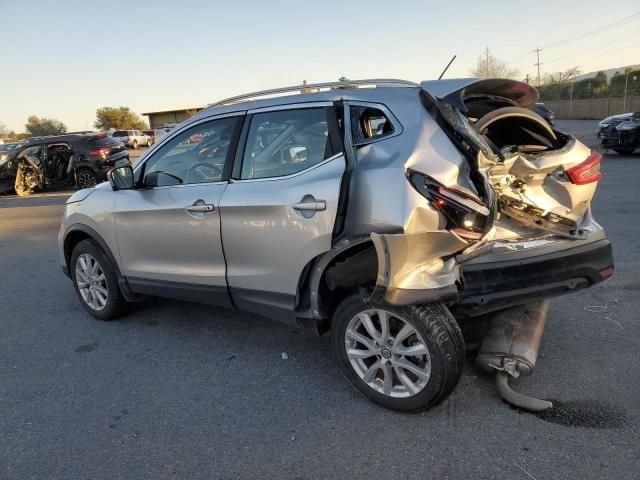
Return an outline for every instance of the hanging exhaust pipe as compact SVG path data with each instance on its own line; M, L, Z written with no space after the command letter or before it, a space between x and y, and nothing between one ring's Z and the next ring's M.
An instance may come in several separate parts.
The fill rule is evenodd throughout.
M548 310L548 299L508 308L494 314L477 356L477 363L479 367L488 372L497 372L496 381L499 394L506 402L523 409L531 411L541 411L553 407L551 402L527 396L513 391L508 384L509 377L517 378L521 375L530 375L535 368Z

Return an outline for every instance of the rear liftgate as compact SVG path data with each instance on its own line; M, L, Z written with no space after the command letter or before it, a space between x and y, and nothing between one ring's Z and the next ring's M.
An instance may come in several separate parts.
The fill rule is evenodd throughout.
M536 238L559 239L585 239L591 222L589 206L600 177L600 154L592 151L572 137L555 131L539 116L526 108L534 104L538 97L537 90L523 83L506 80L471 80L450 89L437 82L424 82L423 89L428 93L427 100L449 128L450 137L469 157L476 191L485 193L476 195L468 188L450 188L417 171L407 170L408 181L442 214L445 230L393 235L371 234L378 257L378 277L374 294L394 305L454 300L457 295L461 263L493 250L495 241L524 241ZM510 389L507 379L530 374L535 367L548 310L548 300L543 300L504 309L494 314L478 355L478 365L488 371L497 371L498 391L504 400L523 409L538 411L550 408L552 403L518 394Z

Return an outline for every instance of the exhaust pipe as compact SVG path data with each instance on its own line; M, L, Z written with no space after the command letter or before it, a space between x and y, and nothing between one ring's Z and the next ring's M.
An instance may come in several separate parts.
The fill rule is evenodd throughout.
M530 375L535 368L548 310L548 300L541 300L522 305L514 306L496 313L492 319L487 333L482 342L477 358L477 363L479 367L488 372L497 371L496 381L499 394L506 402L523 409L531 411L541 411L553 407L552 403L547 401L523 395L512 390L508 383L509 377L517 378L521 375Z

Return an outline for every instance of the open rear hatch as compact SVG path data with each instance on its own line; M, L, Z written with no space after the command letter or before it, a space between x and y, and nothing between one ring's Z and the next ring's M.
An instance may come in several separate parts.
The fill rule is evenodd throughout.
M588 212L600 175L601 154L590 150L572 136L556 131L541 117L529 109L539 99L536 89L522 82L502 79L462 79L441 81L423 82L422 87L436 105L440 115L450 126L450 136L466 151L476 178L474 182L480 192L488 184L495 193L494 206L497 220L505 216L526 227L545 231L568 238L582 239L588 234ZM491 196L485 195L484 202L491 201Z

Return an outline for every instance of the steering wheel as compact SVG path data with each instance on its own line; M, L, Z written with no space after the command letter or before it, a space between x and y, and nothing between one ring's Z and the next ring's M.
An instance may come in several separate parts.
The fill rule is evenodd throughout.
M218 181L222 176L222 168L207 162L200 162L191 166L188 171L186 177L187 183L198 183Z

